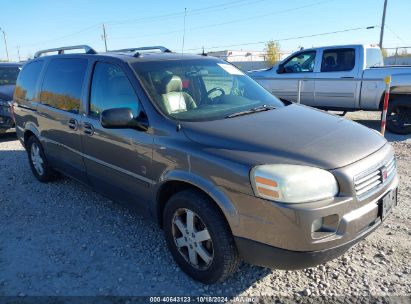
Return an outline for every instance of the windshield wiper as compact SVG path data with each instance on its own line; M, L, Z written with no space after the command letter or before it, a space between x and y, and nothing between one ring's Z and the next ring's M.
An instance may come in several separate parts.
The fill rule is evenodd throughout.
M253 108L247 110L234 113L228 115L224 118L232 118L234 117L246 115L259 112L271 110L277 108L273 106L262 105L264 106L261 106Z

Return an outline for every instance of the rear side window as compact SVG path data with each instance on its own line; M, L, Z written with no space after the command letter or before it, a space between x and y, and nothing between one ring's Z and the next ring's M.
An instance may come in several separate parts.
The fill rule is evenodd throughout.
M85 59L68 59L63 58L59 59L53 59L48 66L44 79L40 96L40 102L51 107L66 111L73 113L77 113L79 112L82 89L86 69L89 62Z
M321 72L349 71L353 69L355 65L355 49L334 49L332 50L325 50L323 53L321 68Z
M138 99L131 84L122 69L115 65L107 63L98 62L95 66L93 75L90 98L90 106L89 115L98 118L103 110L115 108L130 108L135 116L138 116L139 112L139 104Z
M44 62L42 61L36 61L29 63L25 64L23 68L18 77L16 86L15 91L15 97L21 99L28 101L32 101L35 97L36 91L36 86L40 72L41 72Z

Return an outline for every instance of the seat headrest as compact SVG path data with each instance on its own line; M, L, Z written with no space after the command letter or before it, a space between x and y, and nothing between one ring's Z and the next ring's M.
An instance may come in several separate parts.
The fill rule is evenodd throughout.
M326 56L325 62L328 66L332 66L335 65L335 61L334 57L330 56L328 56L327 58Z
M161 81L161 85L160 90L162 91L159 93L163 94L166 94L172 92L181 92L182 90L182 81L180 77L175 75L171 75L164 77Z

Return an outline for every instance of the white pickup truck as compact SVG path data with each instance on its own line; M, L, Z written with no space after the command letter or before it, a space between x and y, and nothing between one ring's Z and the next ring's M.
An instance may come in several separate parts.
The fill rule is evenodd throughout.
M298 98L298 89L300 85L300 103L322 109L342 111L371 110L380 111L382 107L385 88L384 78L388 75L392 77L390 102L387 117L387 128L392 132L402 134L411 134L411 67L405 66L384 66L382 53L379 47L367 45L344 45L306 49L296 52L271 68L264 70L249 71L248 74L273 94L282 99L295 102Z

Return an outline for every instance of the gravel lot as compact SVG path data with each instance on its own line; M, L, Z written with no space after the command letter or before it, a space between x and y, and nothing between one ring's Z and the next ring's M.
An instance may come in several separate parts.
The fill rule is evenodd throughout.
M208 295L212 296L263 295L297 298L305 296L411 296L411 136L399 136L387 133L387 137L394 145L398 159L398 171L400 176L399 205L379 229L338 259L317 267L294 272L273 270L243 264L238 273L223 284L208 286L195 282L181 272L168 252L161 230L153 223L129 211L85 187L67 178L48 184L42 184L36 181L29 168L26 154L12 132L0 137L0 296L50 295L81 296L110 295L121 296L144 295ZM378 113L358 112L347 116L368 126L378 129Z

